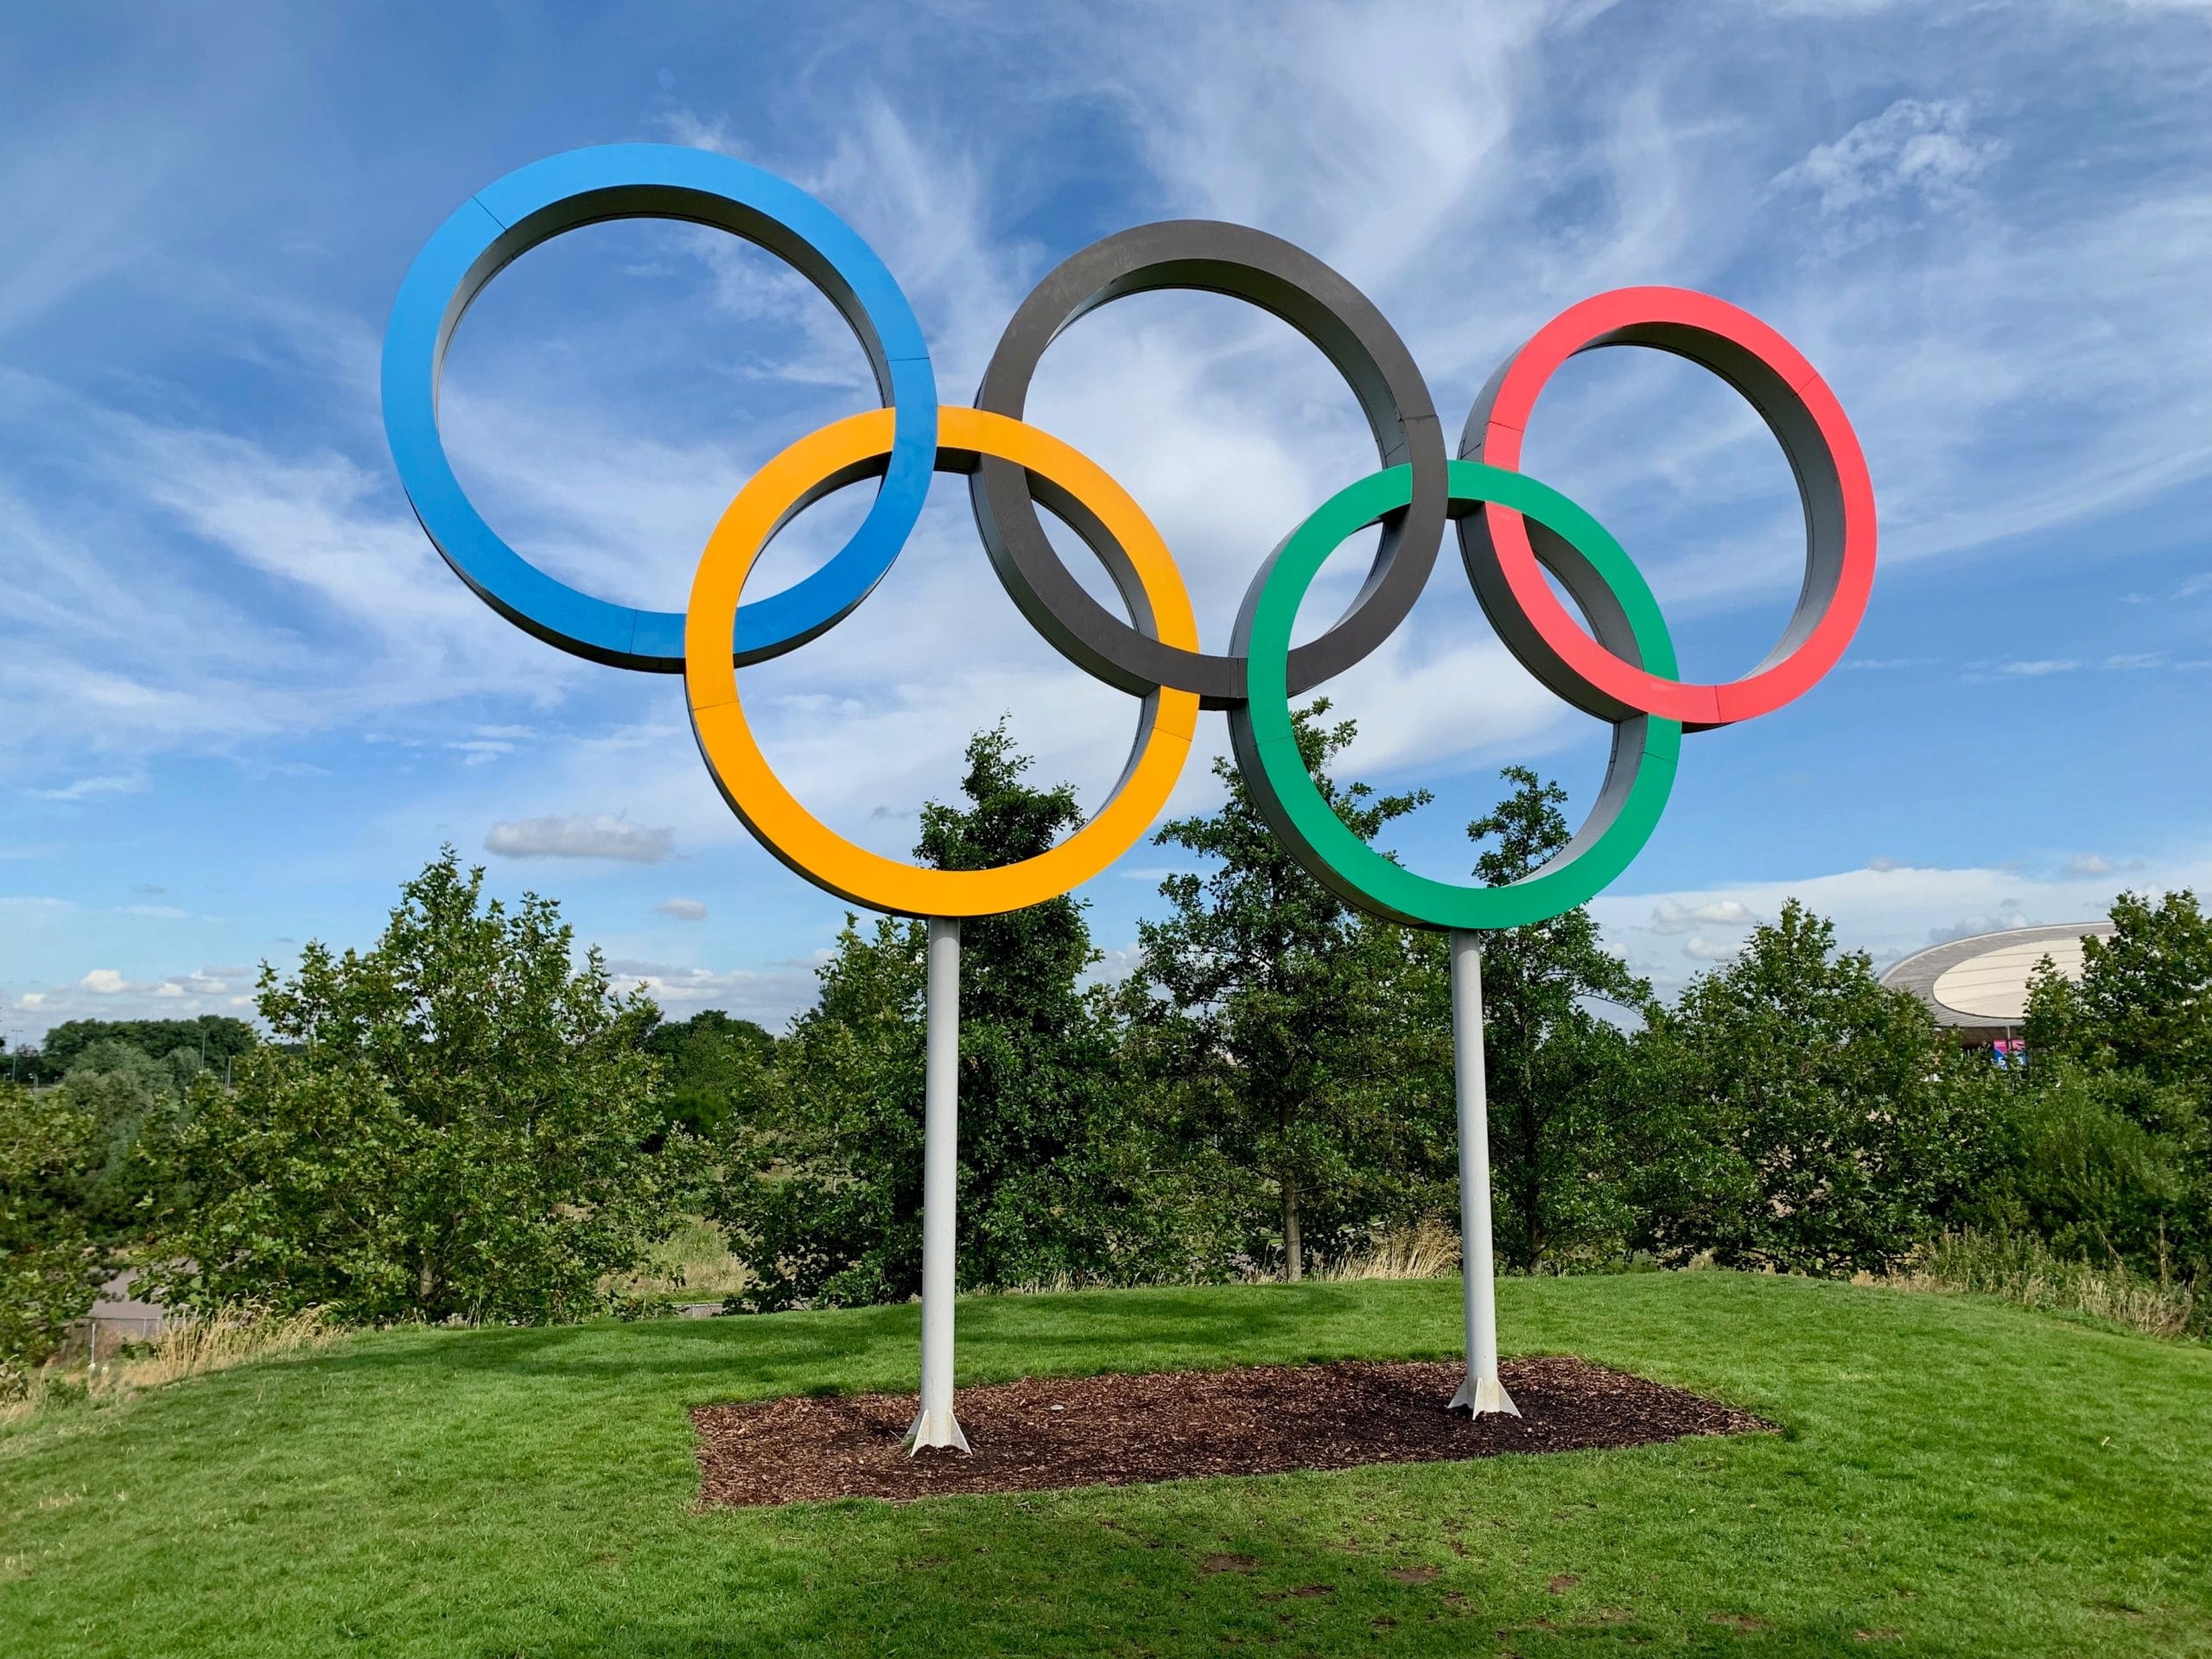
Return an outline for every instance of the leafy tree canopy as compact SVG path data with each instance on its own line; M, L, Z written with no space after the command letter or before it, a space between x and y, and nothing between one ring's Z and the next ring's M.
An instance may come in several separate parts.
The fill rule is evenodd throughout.
M107 1020L84 1019L60 1022L48 1032L41 1046L41 1064L48 1075L59 1077L72 1069L86 1049L100 1044L122 1044L152 1058L163 1061L178 1051L188 1051L220 1070L223 1060L242 1055L255 1047L258 1039L252 1026L238 1019L209 1014L189 1020Z
M778 1047L776 1110L739 1138L735 1154L750 1176L729 1182L716 1210L760 1280L743 1300L753 1307L901 1299L919 1288L924 1099L925 930L920 924L881 919L864 933L850 918L820 975L820 997ZM1065 896L1010 914L963 924L959 1090L958 1266L963 1284L997 1285L1108 1272L1119 1255L1107 1236L1118 1197L1104 1118L1115 1108L1115 1054L1109 1022L1078 980L1096 957L1081 903ZM932 802L924 809L917 856L935 868L974 870L1039 855L1081 820L1071 788L1037 788L1002 724L970 740L961 806Z
M143 1227L144 1203L151 1201L152 1170L147 1160L132 1156L149 1130L160 1134L185 1110L188 1090L203 1069L196 1048L180 1048L159 1060L132 1044L107 1038L81 1049L54 1093L97 1124L103 1155L85 1189L84 1217L94 1235L118 1243Z
M645 1047L664 1063L664 1110L669 1122L704 1141L715 1141L729 1133L734 1122L756 1114L764 1107L777 1039L758 1023L717 1010L703 1010L683 1021L658 1024L646 1039Z
M341 954L312 943L289 978L263 968L258 1011L280 1043L252 1051L236 1069L233 1092L203 1078L188 1116L157 1149L176 1179L154 1277L179 1302L255 1300L286 1307L323 1303L347 1318L547 1321L582 1317L602 1305L601 1277L630 1264L678 1220L677 1201L696 1182L696 1150L688 1135L663 1134L657 1062L643 1047L656 1013L643 995L617 999L595 950L577 965L556 905L531 894L512 910L482 897L483 870L463 870L450 847L407 884L377 945Z
M1617 1168L1622 1154L1618 1128L1628 1110L1628 1038L1624 1029L1592 1009L1595 1002L1640 1015L1651 1008L1650 988L1604 947L1586 907L1578 906L1549 919L1485 936L1481 963L1487 1082L1499 1255L1510 1266L1528 1270L1565 1251L1609 1247L1631 1222ZM1505 886L1539 871L1568 845L1572 836L1561 811L1567 792L1526 767L1513 766L1501 774L1512 789L1494 811L1468 824L1468 836L1484 846L1473 872L1489 885ZM1450 1009L1445 1000L1436 1014L1448 1029Z
M1934 1231L1983 1173L1991 1103L1986 1065L1961 1062L1936 1036L1929 1013L1910 994L1881 988L1865 953L1836 950L1832 924L1790 899L1776 923L1757 927L1736 959L1693 981L1675 1007L1656 1019L1645 1040L1643 1232L1646 1242L1670 1259L1708 1249L1722 1264L1828 1273L1888 1268Z
M2212 918L2204 914L2193 891L2168 893L2156 904L2139 893L2122 893L2112 905L2113 935L2085 939L2083 968L2078 984L2050 970L2040 971L2031 984L2025 1032L2031 1058L2061 1058L2097 1069L2132 1071L2154 1084L2180 1085L2212 1105Z
M0 1081L0 1394L59 1343L67 1325L89 1311L105 1265L84 1224L85 1197L104 1156L99 1123L55 1090L39 1095Z
M1226 795L1217 811L1173 821L1156 832L1155 844L1181 849L1212 863L1211 872L1173 874L1160 887L1171 915L1140 924L1142 985L1154 995L1131 1006L1147 1039L1154 1075L1172 1080L1168 1112L1185 1136L1273 1187L1279 1206L1281 1252L1291 1279L1303 1273L1306 1234L1366 1223L1404 1195L1395 1173L1419 1159L1417 1125L1407 1112L1406 1076L1386 1049L1385 1032L1404 1027L1387 1012L1412 963L1403 929L1367 922L1306 873L1269 827L1233 763L1217 758L1213 770ZM1335 779L1330 767L1357 735L1354 722L1322 723L1331 706L1325 698L1294 713L1295 734L1309 774L1343 822L1364 841L1427 801L1425 792L1379 795L1367 784Z
M2212 925L2192 892L2182 890L2158 899L2123 893L2112 906L2113 934L2086 940L2080 982L2044 970L2032 983L2025 1022L2031 1072L2018 1122L2018 1154L1993 1202L2010 1202L2031 1225L2070 1251L2212 1274Z

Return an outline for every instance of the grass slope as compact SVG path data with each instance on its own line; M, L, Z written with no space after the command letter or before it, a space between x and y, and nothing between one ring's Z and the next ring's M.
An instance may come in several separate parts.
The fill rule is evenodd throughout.
M400 1331L178 1386L123 1408L60 1413L0 1441L0 1652L7 1655L696 1656L766 1654L1710 1654L2212 1655L2212 1355L1977 1301L1714 1273L1505 1283L1501 1319L1508 1351L1568 1351L1738 1402L1787 1425L1787 1433L1616 1452L1048 1495L698 1513L687 1406L715 1399L912 1386L918 1320L914 1308L540 1331ZM963 1303L961 1380L1344 1357L1447 1357L1457 1345L1456 1282L1140 1291Z

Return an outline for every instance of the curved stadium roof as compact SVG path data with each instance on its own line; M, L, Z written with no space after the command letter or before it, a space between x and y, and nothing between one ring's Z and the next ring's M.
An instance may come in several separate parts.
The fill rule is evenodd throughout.
M2022 1023L2030 980L2046 956L2063 976L2078 979L2083 969L2083 940L2114 931L2109 920L2015 929L1951 941L1904 958L1880 976L1883 986L1911 991L1930 1007L1940 1025L1995 1036Z

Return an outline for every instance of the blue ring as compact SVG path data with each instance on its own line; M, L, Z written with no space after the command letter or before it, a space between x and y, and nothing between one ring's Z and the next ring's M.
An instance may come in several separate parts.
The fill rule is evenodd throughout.
M836 307L868 352L883 400L895 410L893 448L874 501L862 524L832 559L790 588L740 608L733 647L741 665L778 655L823 632L861 601L887 571L918 519L936 465L938 395L919 322L892 275L859 236L821 202L777 176L721 154L675 145L619 144L575 150L529 163L479 193L454 213L424 245L402 284L385 337L380 379L386 435L405 491L427 535L459 575L506 619L563 651L614 666L679 675L684 669L683 614L623 607L582 593L538 569L491 530L467 497L446 455L436 414L438 387L447 346L461 315L491 277L524 251L575 226L617 218L659 217L709 224L753 241L805 274Z

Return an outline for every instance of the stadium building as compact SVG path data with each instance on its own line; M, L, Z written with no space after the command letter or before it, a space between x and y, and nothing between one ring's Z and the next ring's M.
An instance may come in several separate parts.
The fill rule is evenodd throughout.
M1952 1030L1964 1045L1991 1047L2007 1056L2016 1052L2031 980L2045 957L2061 975L2077 981L2082 972L2085 939L2113 933L2109 920L2070 925L2012 929L1948 942L1906 957L1880 976L1883 986L1910 991L1929 1007L1939 1024Z

